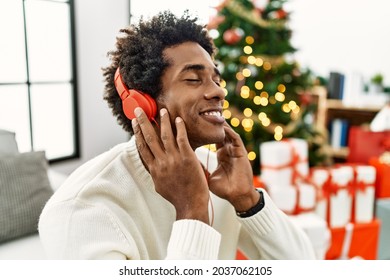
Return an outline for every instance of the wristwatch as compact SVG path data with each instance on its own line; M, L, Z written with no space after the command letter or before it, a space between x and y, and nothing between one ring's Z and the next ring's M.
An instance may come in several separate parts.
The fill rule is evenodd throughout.
M258 191L260 195L259 201L258 201L256 205L255 205L251 208L249 210L240 212L236 212L237 216L244 218L250 217L254 215L263 209L264 205L265 205L264 201L264 197L262 192L260 189L256 189L256 191Z

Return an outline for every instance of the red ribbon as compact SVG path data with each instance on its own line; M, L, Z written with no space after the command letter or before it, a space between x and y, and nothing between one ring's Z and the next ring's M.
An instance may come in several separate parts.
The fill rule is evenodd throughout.
M287 163L283 165L277 166L272 166L262 165L262 169L269 169L280 170L286 168L291 168L292 172L291 185L295 188L297 193L295 206L292 212L287 214L293 215L305 212L313 211L315 207L307 208L302 208L300 205L300 192L299 187L297 184L298 180L303 182L307 182L314 186L310 181L309 177L306 177L299 172L298 168L298 164L307 162L307 158L305 159L301 159L296 148L294 147L289 139L283 139L282 142L288 143L290 148L291 160Z

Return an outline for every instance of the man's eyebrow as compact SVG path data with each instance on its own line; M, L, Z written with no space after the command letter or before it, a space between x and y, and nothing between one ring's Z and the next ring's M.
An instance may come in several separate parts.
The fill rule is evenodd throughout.
M182 73L190 71L201 71L206 69L205 65L201 64L188 64L183 67L183 68L180 72ZM213 69L216 75L221 76L220 72L216 66L215 65L214 69Z

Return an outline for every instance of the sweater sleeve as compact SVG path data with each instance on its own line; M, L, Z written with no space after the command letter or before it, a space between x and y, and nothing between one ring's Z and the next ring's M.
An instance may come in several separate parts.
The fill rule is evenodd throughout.
M167 255L166 259L184 259L188 260L193 259L193 260L218 259L219 248L221 237L219 233L211 227L204 223L196 220L178 220L173 225L171 234L167 250Z
M40 217L39 224L39 234L43 246L44 246L48 259L140 259L138 250L133 241L124 236L113 216L107 211L104 208L86 204L76 200L74 201L69 200L64 202L53 204L45 208Z
M315 255L314 250L309 239L303 230L293 224L285 213L280 210L273 202L267 193L263 190L265 206L259 213L247 218L238 218L242 226L242 230L246 232L240 235L240 239L246 238L250 238L253 243L246 240L240 240L240 246L244 253L249 256L257 256L263 259L277 259L281 260L294 259L315 259ZM250 246L250 244L254 244L256 246Z

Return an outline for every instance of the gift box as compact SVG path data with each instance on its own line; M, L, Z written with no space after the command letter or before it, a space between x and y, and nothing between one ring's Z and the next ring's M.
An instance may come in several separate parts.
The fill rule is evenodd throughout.
M270 196L277 207L287 214L297 214L305 212L312 212L315 210L316 200L316 190L314 186L310 184L302 182L298 182L294 185L284 185L286 186L271 185L267 188Z
M376 171L373 166L365 165L357 165L353 166L354 170L354 178L352 187L354 188L354 197L352 209L352 220L357 223L369 222L374 218L375 187Z
M335 167L323 168L313 168L311 171L310 181L316 186L319 191L315 212L327 221L330 227L342 227L352 221L352 205L354 193L351 183L352 183L354 176L353 168L350 166L333 166Z
M315 213L323 219L328 220L327 214L328 214L327 210L328 206L329 194L326 184L330 184L331 180L331 168L317 167L311 167L310 170L310 179L314 186L316 187L317 191L315 210Z
M390 142L390 131L372 131L366 127L360 126L352 126L349 131L348 143L349 153L347 158L347 162L351 163L355 163L368 164L370 158L379 156L385 152L389 148Z
M377 199L376 201L376 205L375 209L376 217L381 221L381 225L379 241L378 259L385 260L390 260L390 198L385 198L387 199Z
M381 159L376 157L369 160L369 164L375 167L376 171L375 192L375 197L378 198L390 198L390 163L384 162L380 160Z
M379 234L381 225L380 220L375 219L368 223L349 223L343 227L330 228L331 236L331 244L326 254L325 259L329 260L340 259L358 259L373 260L377 259L378 255Z
M290 215L290 220L299 227L302 228L307 235L312 244L316 257L316 259L320 260L324 260L326 253L329 248L330 244L330 230L328 229L326 221L314 213L304 213L296 215Z
M308 145L305 140L296 138L291 138L280 141L271 141L265 142L260 145L261 175L261 177L265 184L269 186L274 185L282 186L294 184L299 178L305 178L309 175L308 152Z

